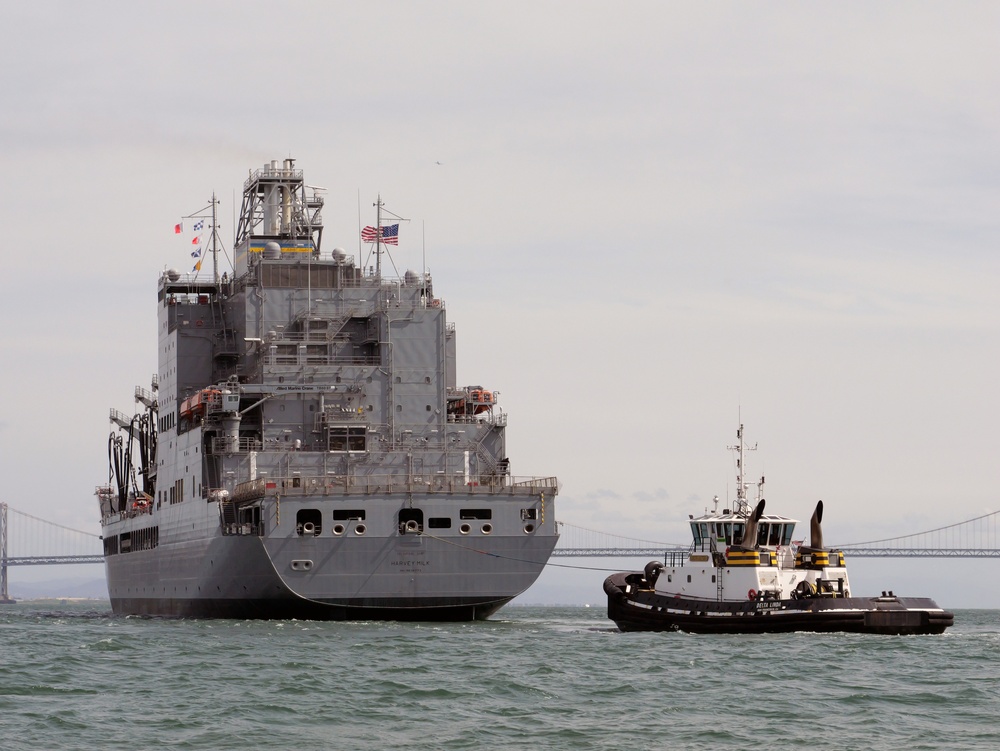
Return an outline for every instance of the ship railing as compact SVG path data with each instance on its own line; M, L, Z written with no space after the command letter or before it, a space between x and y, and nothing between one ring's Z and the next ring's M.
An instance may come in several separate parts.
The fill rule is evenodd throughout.
M114 521L122 521L139 517L145 515L153 515L153 506L152 502L142 502L130 501L127 509L102 513L102 524L106 524Z
M674 568L683 567L689 559L691 551L685 549L683 550L668 550L664 551L664 566L668 568Z
M302 181L304 172L300 169L267 166L265 169L259 169L252 172L244 183L244 192L251 186L262 179L280 179L297 180Z
M212 454L216 455L220 454L247 453L251 451L261 451L263 448L262 442L255 438L240 437L239 439L234 439L223 436L213 436L210 445L210 450Z
M231 496L230 501L235 504L264 497L266 494L264 478L257 478L239 484L235 487Z
M280 354L273 355L268 354L265 358L265 365L288 365L292 366L309 365L361 365L368 366L377 365L381 362L379 356L333 356L308 353Z
M488 411L473 415L462 415L448 414L448 424L487 424L499 426L507 426L507 413L498 410L496 411Z
M377 366L381 360L376 356L369 357L359 356L330 357L308 355L300 359L295 355L279 357L277 363L259 362L254 368L241 372L241 378L247 382L259 382L268 377L286 376L294 373L300 368L306 365L329 365L341 367L348 366L359 366L366 367Z
M542 493L555 496L558 488L557 477L529 477L485 476L467 479L463 476L415 476L409 478L405 475L319 476L294 475L283 477L268 476L264 478L266 496L278 496L367 495L405 493L532 496Z

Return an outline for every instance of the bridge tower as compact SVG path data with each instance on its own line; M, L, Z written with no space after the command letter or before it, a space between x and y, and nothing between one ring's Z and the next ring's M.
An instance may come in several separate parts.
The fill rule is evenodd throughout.
M15 601L9 597L7 571L8 545L7 521L8 507L6 503L0 502L0 604L14 604Z

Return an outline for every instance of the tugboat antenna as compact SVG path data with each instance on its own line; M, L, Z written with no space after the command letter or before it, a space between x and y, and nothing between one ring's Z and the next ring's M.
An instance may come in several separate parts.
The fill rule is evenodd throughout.
M744 439L744 428L741 422L737 433L738 445L729 446L728 449L737 452L737 462L736 466L737 472L737 488L736 511L740 513L748 513L749 505L746 495L746 489L749 484L745 479L745 451L755 451L758 445L746 446ZM759 485L763 485L763 477Z

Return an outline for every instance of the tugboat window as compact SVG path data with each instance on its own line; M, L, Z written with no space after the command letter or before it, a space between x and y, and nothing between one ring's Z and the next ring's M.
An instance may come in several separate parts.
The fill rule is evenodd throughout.
M757 542L758 546L768 544L768 532L770 524L761 523L758 529Z
M776 547L781 544L783 525L777 524L771 525L768 544L771 546Z
M739 545L742 543L744 534L744 523L733 523L733 536L732 545Z

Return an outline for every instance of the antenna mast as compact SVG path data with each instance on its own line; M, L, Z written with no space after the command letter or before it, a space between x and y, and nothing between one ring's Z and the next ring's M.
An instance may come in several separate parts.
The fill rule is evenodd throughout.
M211 251L213 259L213 282L217 285L220 281L220 277L218 269L218 230L217 209L219 202L214 191L211 200L212 219L211 230L212 234L211 243Z
M744 427L741 422L737 433L738 445L726 447L730 450L737 452L736 472L737 478L737 487L736 512L748 513L749 509L746 490L750 483L745 480L745 451L756 451L758 445L746 446L744 439ZM758 496L762 489L764 480L763 476L758 483Z
M376 231L375 235L376 243L376 265L375 278L377 282L381 280L381 270L382 236L381 213L383 204L379 193L376 201L377 212Z

